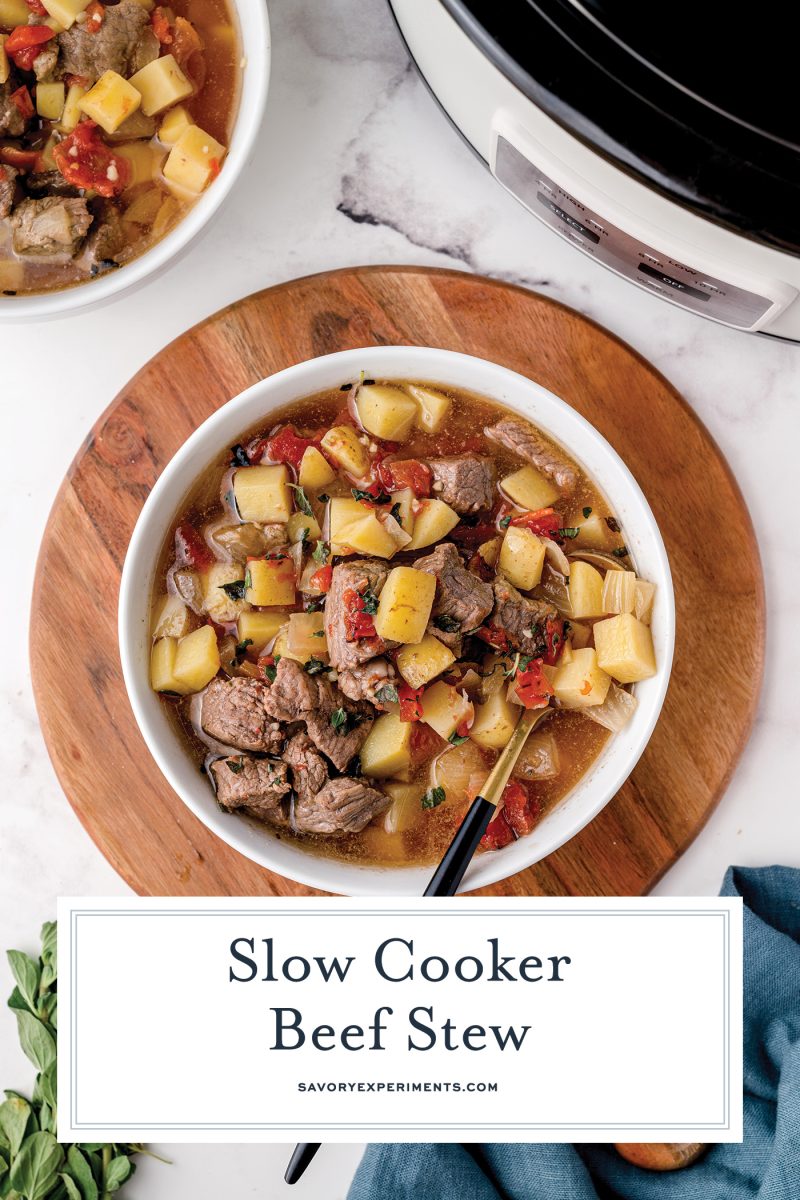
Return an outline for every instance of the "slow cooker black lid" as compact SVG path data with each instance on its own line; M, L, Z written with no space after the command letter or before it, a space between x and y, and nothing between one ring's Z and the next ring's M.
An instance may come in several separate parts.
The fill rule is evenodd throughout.
M587 0L440 0L470 38L518 88L555 120L610 161L681 205L762 243L800 255L800 121L795 87L800 8L769 5L745 21L743 10L678 0L659 8L641 3Z

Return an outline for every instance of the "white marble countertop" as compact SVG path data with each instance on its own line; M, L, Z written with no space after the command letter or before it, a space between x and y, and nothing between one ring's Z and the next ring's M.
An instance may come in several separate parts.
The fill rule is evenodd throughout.
M659 885L660 894L714 894L728 863L800 865L797 768L800 590L795 483L800 440L800 348L732 332L647 296L579 254L523 211L491 178L450 127L411 68L383 0L271 0L274 65L269 110L258 153L225 211L188 256L157 282L98 312L41 325L0 328L0 402L6 478L2 523L2 590L8 638L3 676L5 786L0 808L0 945L34 949L39 924L52 915L57 894L121 895L127 890L85 834L60 791L41 739L31 692L25 633L38 544L60 479L97 416L139 366L187 327L242 295L290 278L355 263L407 263L454 267L516 281L573 306L619 334L658 367L698 411L727 456L751 509L763 556L769 616L766 682L756 728L724 799L699 838ZM129 1194L142 1198L277 1194L287 1148L173 1148L174 1167L146 1164ZM359 1148L327 1149L324 1170L313 1170L292 1195L343 1198ZM0 1016L0 1085L24 1087L30 1073L17 1050L12 1019ZM713 529L724 513L708 515L709 569L713 569ZM4 962L0 967L0 996L10 989ZM63 646L63 668L69 670L70 646Z

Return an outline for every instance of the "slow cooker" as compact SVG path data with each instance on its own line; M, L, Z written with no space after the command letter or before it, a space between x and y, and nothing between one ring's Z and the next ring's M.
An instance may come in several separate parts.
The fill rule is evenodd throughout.
M631 0L389 0L399 27L420 72L447 115L499 181L528 210L583 253L657 297L734 328L800 341L800 124L793 88L800 21L797 8L779 5L774 18L752 19L742 11L676 0L663 11Z

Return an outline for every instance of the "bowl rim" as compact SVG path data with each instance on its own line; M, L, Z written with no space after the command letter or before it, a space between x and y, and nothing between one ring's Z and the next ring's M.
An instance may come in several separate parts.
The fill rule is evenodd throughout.
M11 297L0 295L0 325L35 319L72 315L115 299L125 292L138 287L179 259L225 204L252 155L265 113L271 74L271 34L267 0L231 0L239 26L239 38L243 41L243 21L253 25L254 33L248 33L247 46L242 45L239 106L233 124L225 169L167 235L120 270L80 284L44 292Z
M657 564L663 634L658 673L645 683L651 685L646 719L634 743L611 771L604 762L617 739L611 737L587 771L553 810L554 814L602 774L593 803L585 804L566 832L539 843L534 833L505 849L472 861L462 891L496 883L542 860L577 835L607 805L637 765L657 723L669 685L675 638L675 603L669 560L657 522L643 491L622 458L596 428L565 401L529 377L484 358L460 352L414 345L358 347L304 360L261 379L220 407L195 429L163 469L139 514L123 565L119 596L118 635L123 677L134 716L147 749L176 795L213 834L260 866L303 884L348 895L421 894L432 867L363 865L313 853L267 835L255 846L242 833L247 823L228 814L211 814L184 788L162 743L166 734L174 751L177 739L165 720L159 731L145 709L153 694L137 659L138 639L142 637L134 610L141 593L141 580L146 578L148 597L154 576L156 556L147 542L155 537L159 547L191 482L176 486L183 477L197 478L196 461L211 462L232 431L219 433L242 410L263 397L264 413L270 413L269 395L296 378L295 400L334 384L314 383L314 376L329 374L344 379L364 368L386 379L423 375L419 369L402 370L415 356L424 355L426 379L448 385L448 366L461 365L483 377L473 390L520 412L508 397L498 400L502 385L526 391L579 430L607 461L585 469L606 497L624 485L639 511L637 518L646 528ZM521 861L504 867L508 850L526 846ZM162 498L172 490L182 495L164 508ZM237 417L236 437L248 423L248 417ZM565 440L557 438L578 462L583 461ZM618 473L616 485L607 486L612 469ZM488 374L496 381L490 392Z

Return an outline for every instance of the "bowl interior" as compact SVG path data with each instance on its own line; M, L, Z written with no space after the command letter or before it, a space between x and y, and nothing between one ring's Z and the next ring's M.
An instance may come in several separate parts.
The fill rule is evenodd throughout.
M478 392L520 413L561 443L599 486L620 522L640 575L657 585L652 631L659 670L656 676L635 686L639 706L627 727L611 739L579 783L546 815L530 835L499 851L476 856L464 880L464 889L488 885L540 860L573 836L599 812L627 778L644 749L660 712L669 679L674 639L674 601L667 554L650 507L630 471L602 436L568 405L532 381L487 361L452 352L402 346L345 351L296 365L258 383L213 414L181 448L161 476L147 500L135 530L124 567L120 599L120 643L123 669L131 703L143 736L167 780L192 811L218 836L259 864L310 885L345 894L422 894L432 869L361 866L314 854L276 839L265 829L219 810L210 789L185 752L149 683L149 604L156 560L175 516L203 465L212 461L222 447L234 443L241 432L293 400L342 384L362 370L369 376L383 378L415 378Z

